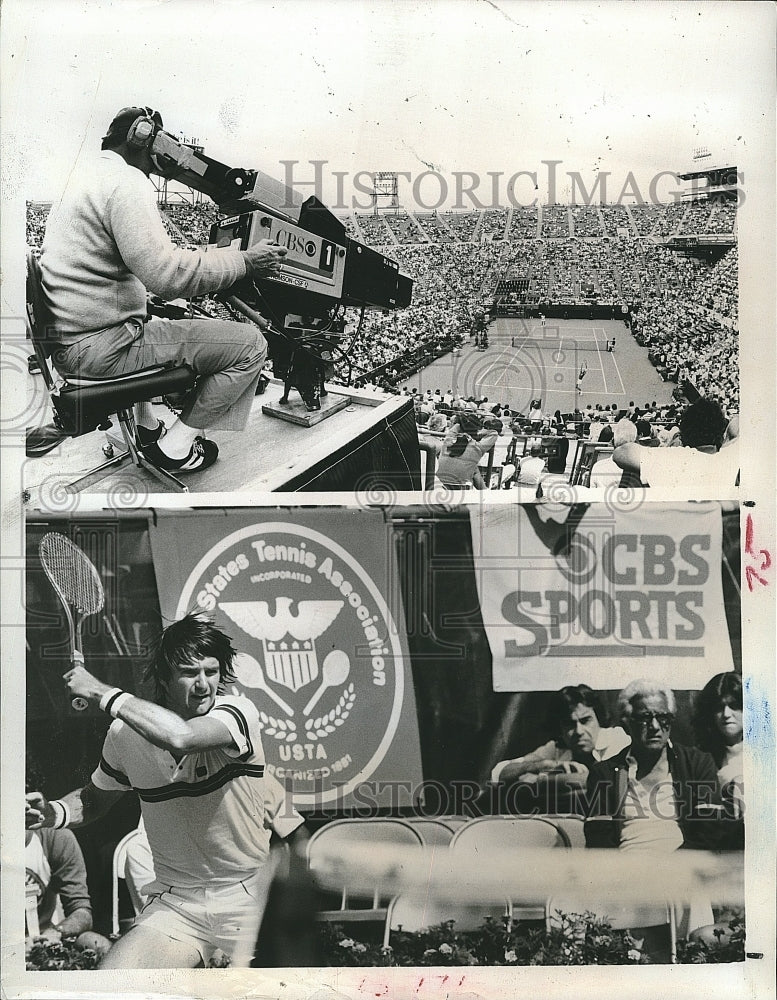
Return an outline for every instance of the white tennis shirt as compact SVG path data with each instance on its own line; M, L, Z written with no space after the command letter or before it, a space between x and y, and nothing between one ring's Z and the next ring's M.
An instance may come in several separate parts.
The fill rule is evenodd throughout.
M304 821L275 777L266 774L258 709L246 697L218 696L209 716L224 723L233 737L233 746L189 753L178 762L169 752L151 744L120 719L113 722L106 735L101 759L91 778L96 787L108 791L135 791L140 798L142 813L154 861L157 883L161 886L195 886L234 883L252 875L267 859L272 830L284 838Z

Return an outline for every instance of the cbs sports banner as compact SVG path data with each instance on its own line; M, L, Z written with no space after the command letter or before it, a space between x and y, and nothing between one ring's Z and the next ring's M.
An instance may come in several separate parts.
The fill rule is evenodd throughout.
M619 688L643 676L685 690L701 688L713 673L734 669L721 582L722 518L719 504L649 504L623 509L601 503L566 506L547 504L473 509L471 518L474 564L484 623L493 657L493 688L495 692L546 691L581 682L602 690Z
M421 784L422 775L416 711L399 590L394 581L395 566L391 527L380 511L272 511L199 511L183 515L159 513L150 530L153 558L162 615L166 623L194 610L206 613L231 637L238 654L235 664L236 679L228 692L246 696L258 707L263 728L263 744L268 770L289 787L298 808L334 809L411 803L411 790Z

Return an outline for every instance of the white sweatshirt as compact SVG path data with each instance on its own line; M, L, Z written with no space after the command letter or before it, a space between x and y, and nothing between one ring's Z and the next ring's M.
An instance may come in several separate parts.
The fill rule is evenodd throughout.
M163 225L151 180L114 151L106 150L78 176L71 179L60 202L49 214L40 262L44 287L58 340L70 344L86 333L120 325L131 319L142 320L146 313L146 290L167 299L200 295L230 286L247 274L243 251L229 249L185 250L175 247Z

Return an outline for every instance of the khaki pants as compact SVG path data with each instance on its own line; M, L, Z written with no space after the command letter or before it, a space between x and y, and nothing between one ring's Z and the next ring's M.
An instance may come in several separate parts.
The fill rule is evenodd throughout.
M206 429L242 430L246 426L256 388L267 354L267 344L260 330L251 324L208 319L176 320L154 318L145 323L133 319L121 326L90 333L55 350L52 356L56 367L63 375L99 378L125 374L159 363L170 362L189 365L200 377L186 399L181 415L183 422L192 427Z

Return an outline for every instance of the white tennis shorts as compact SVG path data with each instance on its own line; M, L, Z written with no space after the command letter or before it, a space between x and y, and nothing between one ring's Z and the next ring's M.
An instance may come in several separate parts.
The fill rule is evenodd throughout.
M148 900L135 921L135 925L154 930L174 940L193 944L199 951L206 967L217 948L230 957L231 967L249 967L253 956L259 929L266 905L274 866L268 863L251 877L234 884L185 888L161 885L158 881L149 887Z

